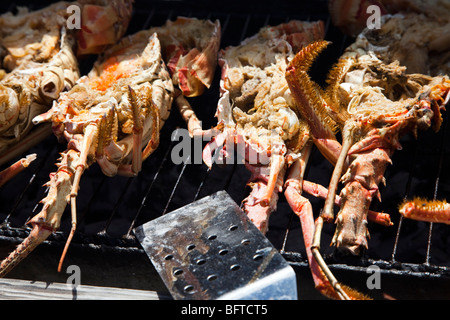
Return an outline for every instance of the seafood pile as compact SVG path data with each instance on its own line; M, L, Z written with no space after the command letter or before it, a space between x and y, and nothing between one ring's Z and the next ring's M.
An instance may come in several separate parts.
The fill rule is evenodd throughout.
M443 65L434 63L436 54L449 52L446 43L424 47L411 40L415 30L422 28L424 23L412 29L413 21L420 21L421 17L412 13L408 16L402 15L384 16L382 28L378 30L365 29L345 52L330 72L325 90L311 80L308 74L309 69L319 53L327 47L327 41L319 41L311 44L299 52L291 63L286 73L287 81L304 118L308 120L315 145L335 167L329 186L324 208L315 224L312 248L314 256L340 298L353 298L353 292L349 292L340 285L328 269L320 254L320 235L324 222L336 222L336 231L331 243L337 248L355 255L359 254L362 248L367 248L369 233L367 227L370 216L368 211L374 196L380 200L379 185L385 182L384 173L395 150L401 150L400 138L409 132L417 135L419 131L433 127L435 131L439 130L442 120L441 114L449 98L450 86L449 77L435 67ZM343 185L339 195L341 208L336 217L333 211L339 183ZM390 225L389 217L385 215L374 219ZM339 131L343 141L338 145L335 133ZM427 33L431 44L437 33ZM420 63L414 59L416 51L420 59Z
M62 153L57 165L58 170L50 175L50 181L46 184L49 189L47 197L42 200L43 208L29 223L34 227L28 238L7 258L1 264L2 276L16 264L60 226L61 217L69 200L71 204L73 225L72 236L76 226L76 197L81 176L86 169L96 161L106 175L125 174L132 175L140 172L141 162L157 147L159 130L169 113L174 91L170 76L162 59L159 41L156 34L149 39L145 34L139 34L132 37L124 38L119 44L109 49L96 64L88 76L82 77L72 89L61 96L47 113L35 117L33 121L37 124L51 120L55 135L59 138L67 140L68 149ZM142 152L143 144L147 146Z
M426 11L417 14L418 6L413 6L413 12L405 12L382 16L383 25L379 30L365 30L359 34L354 44L349 47L344 55L354 55L358 51L370 49L376 57L380 59L379 63L390 64L397 70L405 67L405 72L416 78L428 76L450 75L450 40L447 36L447 31L450 26L450 21L446 20L444 15L439 19ZM399 205L399 212L406 217L426 221L447 223L446 206L446 201L415 198L410 201L405 201ZM443 82L437 95L441 106L445 106L450 98L448 91L448 79ZM434 119L439 129L440 119L440 112L433 110L436 118ZM384 89L386 82L379 81L376 85ZM408 90L415 90L416 85L409 85ZM442 10L446 10L447 6L443 3ZM393 62L397 62L400 67L396 66ZM420 43L414 39L420 39ZM397 71L391 70L391 74Z
M61 93L72 88L80 76L79 72L77 54L100 53L106 46L114 43L123 36L131 15L131 0L101 1L84 1L78 2L59 2L37 11L30 12L25 8L19 8L18 14L7 13L0 16L0 99L2 107L0 112L0 146L1 164L5 163L40 141L50 133L49 126L35 128L31 122L34 117L48 110ZM81 10L81 30L67 28L67 22L70 17L69 6L75 6ZM96 35L94 34L85 35L86 26L95 30L101 25L103 31L97 36L95 41L87 41ZM103 19L107 15L111 20L106 25ZM104 44L100 49L98 43ZM97 14L89 14L93 10Z
M46 185L49 194L41 201L42 211L29 221L33 228L28 237L1 264L1 277L7 273L50 235L60 227L61 219L67 204L71 204L72 228L58 268L60 269L77 225L76 199L82 173L95 163L99 165L103 173L107 176L121 175L126 176L136 176L141 170L142 162L158 147L160 130L169 116L175 93L175 87L172 79L178 69L201 69L204 73L186 80L183 85L193 87L194 82L204 81L206 87L211 79L205 79L215 67L215 63L202 61L206 55L210 61L217 61L217 29L220 25L193 19L184 18L181 23L185 27L200 30L205 27L215 26L214 33L198 40L213 44L213 48L198 49L180 64L170 72L163 57L163 52L167 52L174 44L170 37L173 23L167 23L164 27L141 31L133 35L125 37L117 44L107 49L95 63L91 71L85 76L81 77L69 91L61 93L49 111L33 117L33 124L51 123L53 132L60 142L67 144L67 150L62 153L57 166L58 170L50 175L50 180ZM177 39L176 45L189 48L190 40ZM159 40L160 33L167 38L163 44ZM168 54L170 62L174 63L174 58Z
M428 1L418 0L329 0L328 5L330 14L333 24L347 34L356 37L367 27L368 21L373 22L370 16L394 14L398 13L403 14L415 13L427 18L430 21L439 22L440 25L447 24L450 19L450 3L446 0L432 0ZM448 34L441 34L443 37L443 42L448 42ZM421 41L422 37L417 37L416 40ZM434 32L431 28L428 31ZM415 29L420 31L421 28ZM416 26L420 26L419 22Z
M380 186L386 183L385 174L394 153L401 150L401 138L408 133L417 136L422 130L439 130L443 119L441 114L450 98L450 39L446 33L450 21L419 1L348 0L328 2L333 22L355 38L329 72L325 87L320 86L309 75L311 67L330 43L325 40L324 23L293 20L274 26L266 26L237 45L220 49L221 29L219 21L180 17L159 27L153 27L122 38L131 19L131 1L81 0L75 3L58 3L35 13L20 10L17 16L7 14L0 17L1 53L0 98L3 102L0 117L0 152L10 152L12 143L29 140L31 128L51 128L59 141L67 146L45 186L48 193L41 202L42 210L28 222L33 226L30 235L0 264L0 276L4 276L36 247L59 228L66 206L70 204L72 227L59 264L60 269L77 226L77 195L83 173L97 162L105 176L136 176L141 170L142 162L154 152L160 142L160 131L170 115L173 103L178 109L191 135L210 139L203 151L203 161L210 170L216 164L242 163L251 174L248 184L250 191L242 202L242 208L261 232L268 233L270 215L276 211L280 194L284 195L291 209L300 220L309 267L317 290L325 296L335 299L364 299L368 297L340 283L333 275L321 254L321 233L325 223L334 223L336 227L331 245L346 254L358 255L370 245L369 221L385 226L393 225L389 214L370 210L373 199L381 201ZM202 95L211 86L218 65L221 69L220 94L216 112L217 126L205 131L188 99ZM444 201L435 202L419 198L401 203L399 212L406 217L426 221L449 223L449 204ZM322 186L303 177L314 147L335 167L327 186ZM65 28L68 6L74 4L82 7L82 29L74 31ZM31 154L0 173L0 185L28 166L35 157ZM364 28L368 6L376 4L381 10L381 29ZM89 74L81 76L78 69L78 58L88 54L100 54ZM322 211L316 213L305 194L326 200ZM48 23L38 23L38 15L52 15ZM445 1L436 0L444 9L449 10Z
M235 151L242 161L252 173L251 183L252 191L244 203L244 208L250 218L263 232L267 231L268 216L276 209L277 195L283 185L285 169L298 159L300 151L308 144L309 136L307 125L297 117L292 99L284 75L288 62L301 47L314 40L323 38L324 29L322 21L309 23L296 21L274 27L265 27L256 35L243 41L241 45L224 49L220 52L219 63L222 69L221 94L216 113L218 121L217 134L204 149L203 158L209 168L215 163L234 161L234 145L242 146ZM214 153L218 154L213 158Z
M314 229L312 206L308 200L301 195L304 191L319 197L327 193L324 187L303 180L312 145L310 127L299 110L301 106L296 104L285 77L286 69L297 52L309 43L324 38L324 30L322 21L312 22L293 21L273 27L264 27L255 35L243 41L239 46L226 48L219 53L219 64L222 69L221 94L216 113L218 120L213 139L203 150L203 159L209 168L214 164L229 163L237 158L237 163L244 164L251 174L248 184L252 190L243 202L242 206L249 219L265 234L268 229L269 217L276 209L280 191L283 192L291 208L301 221L308 258L312 275L317 288L329 296L331 285L313 257L311 251Z

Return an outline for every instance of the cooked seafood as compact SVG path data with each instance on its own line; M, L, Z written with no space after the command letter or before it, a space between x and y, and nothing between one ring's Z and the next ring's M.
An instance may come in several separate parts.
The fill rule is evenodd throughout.
M214 134L213 140L205 147L203 154L204 162L210 167L215 163L228 163L236 158L240 164L244 164L252 174L248 183L252 190L243 202L244 210L252 222L263 232L267 231L270 214L276 210L279 193L283 191L290 206L301 221L307 254L313 279L317 288L325 294L336 296L333 288L313 257L310 249L313 238L314 222L311 204L302 194L304 188L310 192L315 192L317 186L308 188L311 184L303 185L303 177L312 145L308 125L298 114L284 75L287 65L297 51L312 40L324 38L323 22L308 22L292 21L278 26L262 28L258 34L243 41L241 45L227 48L219 53L219 63L222 68L221 95L217 110L218 126L209 134Z
M73 87L79 77L78 62L75 53L78 39L78 48L82 47L90 52L100 53L99 47L92 48L93 43L85 41L84 31L70 30L66 28L67 21L69 17L68 9L69 5L76 5L80 7L83 13L89 12L95 7L98 12L106 11L114 14L114 25L105 25L101 15L93 15L83 14L82 25L113 28L112 32L103 32L104 44L111 44L121 37L126 29L131 11L131 0L117 0L112 2L98 1L66 2L59 2L38 11L30 12L25 8L21 8L16 16L9 13L0 16L0 52L1 60L0 99L1 103L0 112L0 164L4 164L44 138L51 132L50 126L36 128L32 135L33 139L28 138L33 127L31 120L36 116L48 110L54 100L58 98L60 93Z
M314 231L314 221L311 203L302 195L303 191L316 196L326 197L327 191L324 187L302 180L312 145L311 129L299 111L300 105L295 104L285 78L287 65L297 51L315 38L323 38L323 26L321 22L310 23L295 21L275 27L264 28L256 35L243 41L241 45L224 49L219 56L219 63L222 67L221 95L217 111L219 123L215 130L219 132L204 150L204 161L210 168L215 161L220 164L235 160L235 154L239 163L244 164L251 173L249 184L251 191L243 203L244 210L253 223L264 233L268 230L269 215L276 210L279 193L284 190L284 194L292 210L300 219L307 254L316 288L327 296L338 298L340 293L335 291L324 273L329 271L321 269L312 254L311 249ZM389 216L371 211L370 218L382 224L390 224ZM363 297L347 287L346 292Z
M221 38L221 28L219 20L213 22L209 20L203 20L195 18L178 17L175 21L167 21L164 26L151 28L149 32L157 32L163 49L163 56L173 80L174 85L177 89L175 91L175 104L186 122L191 136L204 133L201 124L193 108L185 97L196 97L202 95L205 90L210 88L215 74L217 63L217 59Z
M124 39L118 44L105 52L88 75L81 78L71 90L61 96L49 111L34 118L33 123L38 124L51 121L54 133L60 140L68 142L68 148L57 165L58 171L50 175L48 196L42 200L43 210L30 221L33 226L33 230L23 244L2 263L0 274L4 274L41 242L54 230L58 229L66 203L65 199L70 201L71 206L73 226L60 262L59 270L76 227L76 196L81 176L84 170L97 161L105 175L135 175L141 170L141 164L159 145L159 132L169 115L176 90L194 96L200 95L204 89L210 86L217 61L217 55L220 39L220 24L194 18L178 18L175 22L169 21L163 26L141 31ZM193 31L201 38L181 37L180 28ZM177 78L188 69L190 76L181 83ZM175 90L174 82L180 88Z
M274 27L263 27L258 34L243 41L241 45L222 50L219 55L219 63L222 68L221 95L217 109L219 134L205 147L203 154L204 161L210 168L214 161L212 155L214 151L222 149L220 158L215 159L216 163L231 160L235 144L242 146L244 150L237 150L238 155L253 173L251 195L243 202L247 212L261 230L266 231L268 214L275 209L277 195L284 179L285 164L291 164L300 156L296 154L304 148L309 138L308 129L298 118L293 109L293 102L284 77L284 72L288 62L301 47L313 39L322 38L324 30L322 22L308 22L293 21ZM260 209L262 214L257 213Z
M446 0L433 0L429 1L417 0L329 0L328 4L329 10L333 24L341 29L343 32L352 36L356 36L366 28L368 20L374 12L370 6L378 6L380 15L403 13L413 13L425 15L430 20L438 22L442 25L448 23L450 19L450 1ZM441 34L444 38L447 37L446 41L448 42L448 34ZM417 37L420 42L422 37Z
M159 132L170 111L174 90L171 78L162 57L160 43L156 33L150 37L145 31L123 39L120 43L107 50L96 63L89 74L81 78L71 90L62 94L49 111L32 119L35 124L51 121L55 135L61 140L66 140L68 148L62 154L57 165L58 170L50 175L50 180L47 184L48 194L41 202L43 206L41 212L29 221L33 228L28 237L0 265L0 275L3 276L54 231L59 228L62 215L68 202L71 204L72 220L72 229L59 266L60 269L70 241L76 229L76 198L82 173L96 161L107 176L118 174L127 175L136 175L141 169L141 162L149 156L159 143Z
M1 187L8 181L18 174L30 165L36 158L36 154L31 154L21 159L10 166L4 170L0 172L0 187Z
M44 10L31 13L22 12L17 17L10 14L2 15L0 21L2 37L0 41L3 52L2 66L4 70L0 85L0 97L2 104L0 119L0 152L5 155L2 159L3 163L10 160L12 156L8 148L24 138L33 127L31 119L37 115L48 110L53 100L57 98L62 91L72 87L79 77L78 64L73 50L75 43L75 38L64 29L66 4L58 3ZM48 24L43 24L41 15L52 15L52 19L48 19Z
M415 198L410 201L404 201L399 207L399 212L406 218L422 221L428 222L450 224L450 204L445 200L429 200L421 198Z
M305 118L310 122L311 132L316 144L328 159L335 163L335 169L331 178L324 210L316 221L314 243L312 249L315 257L320 261L320 234L324 221L329 222L334 220L333 208L339 181L344 184L340 197L342 205L336 219L336 231L331 244L357 255L362 247L367 247L367 220L368 210L373 197L381 198L378 189L379 183L384 182L384 172L394 151L401 148L399 141L400 136L408 132L417 133L417 129L426 129L433 125L438 131L441 121L440 111L450 90L449 78L445 76L432 77L420 74L406 74L406 68L395 62L386 65L369 48L351 46L331 72L328 79L328 87L324 90L311 80L307 73L316 56L329 44L325 41L318 41L301 50L292 61L287 70L286 77L292 93ZM342 130L342 148L334 147L330 151L328 146L337 144L333 133L337 129ZM320 267L327 269L323 261Z
M109 46L116 44L126 32L132 16L133 4L134 0L78 0L75 4L81 8L81 29L76 31L77 45L77 55L82 56L92 54L97 54L101 53Z
M406 67L405 72L410 74L415 73L425 74L433 76L450 74L450 38L447 31L450 25L448 20L430 18L428 14L406 13L404 14L387 15L383 17L383 23L380 30L364 30L357 38L354 44L349 47L344 55L353 56L360 50L371 50L383 63L388 64L394 61L398 61L400 65ZM443 220L445 224L444 204L440 201L427 201L423 199L414 199L401 205L400 213L406 217L413 219L438 222ZM441 98L440 105L445 106L450 98L447 88L448 84L444 84L438 94ZM374 86L384 87L391 85L378 81ZM418 207L418 203L423 204L422 210ZM435 117L440 117L440 113L435 112ZM438 119L437 124L442 120Z
M163 56L171 73L174 85L179 87L185 97L193 97L201 95L205 90L211 86L216 68L217 62L217 54L219 49L221 37L221 29L219 19L213 22L209 20L203 20L195 18L178 17L175 21L167 21L164 26L152 28L149 32L156 32L160 39L163 50Z
M414 73L426 74L434 76L441 74L450 74L450 32L450 21L444 22L430 18L422 14L412 13L402 13L402 14L388 15L383 16L380 30L373 30L365 29L356 39L354 43L347 50L348 54L355 54L359 48L372 51L376 56L386 64L389 64L397 60L401 66L407 67L406 72L411 74Z

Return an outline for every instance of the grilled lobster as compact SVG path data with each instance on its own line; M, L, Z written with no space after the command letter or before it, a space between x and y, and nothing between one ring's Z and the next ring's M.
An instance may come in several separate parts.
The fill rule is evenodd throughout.
M106 46L114 43L124 34L131 16L132 0L98 1L94 0L78 2L59 2L37 11L30 12L25 8L19 8L18 14L7 13L0 16L0 103L0 164L2 165L14 158L41 141L51 133L50 125L34 127L31 119L48 110L61 93L71 89L80 76L78 66L77 54L100 53ZM79 8L81 13L80 30L67 28L71 5ZM89 41L95 33L85 34L87 25L93 30L101 29L101 34L96 35L96 41ZM107 23L104 18L107 12L109 19ZM103 46L97 46L100 42Z
M319 53L329 44L325 41L318 41L301 50L292 61L287 70L286 77L292 93L302 114L308 121L315 144L335 166L330 182L324 209L315 224L314 239L312 250L322 269L328 269L320 256L320 236L323 223L336 221L336 231L331 244L345 251L355 254L368 245L367 238L369 234L367 229L368 211L373 197L381 198L377 187L384 182L384 172L390 163L393 152L401 148L399 138L408 132L417 133L418 129L424 130L432 126L438 131L442 119L440 113L444 106L450 87L449 79L445 76L433 77L421 74L408 74L405 67L395 62L387 64L376 57L370 46L364 47L351 47L332 70L329 75L327 88L323 89L310 79L308 70ZM344 183L340 196L342 203L341 208L335 220L333 209L339 182ZM342 297L349 297L333 277L329 275L330 281ZM339 129L342 134L342 145L339 147L335 134Z
M237 159L238 164L244 164L251 174L248 184L252 189L241 205L250 219L263 233L267 232L269 217L276 209L279 193L283 192L293 212L299 217L302 227L304 241L313 279L318 290L328 296L339 298L339 292L337 293L314 257L311 250L314 230L314 222L311 202L301 194L305 192L320 197L326 197L327 190L322 186L303 180L312 145L311 127L299 111L285 78L286 69L296 53L311 41L324 38L323 22L311 22L291 21L274 27L263 27L258 34L243 41L239 46L226 48L219 53L219 64L222 68L221 94L217 109L218 126L207 133L213 135L213 140L207 144L203 152L203 160L210 169L214 163L225 164ZM390 223L389 217L372 212L371 218L383 224ZM340 205L341 200L337 199L335 204ZM358 295L348 288L347 292Z
M63 93L50 110L34 118L33 122L37 125L46 122L51 122L54 133L61 142L67 143L67 150L63 152L57 164L58 170L50 175L50 180L47 184L48 194L41 202L43 206L41 212L29 221L33 228L28 237L0 265L0 275L3 276L52 233L59 228L62 215L68 202L71 204L72 226L58 269L60 269L77 225L76 198L82 173L96 162L106 176L120 175L135 176L141 171L141 163L158 147L160 130L169 116L174 98L176 88L173 83L174 71L172 75L164 60L173 61L166 53L175 40L166 38L163 44L159 39L159 33L168 37L172 24L168 22L164 27L144 30L122 39L118 44L106 50L96 63L88 75L81 78L70 91ZM183 62L188 66L178 64L180 69L188 67L201 68L203 73L192 81L205 80L203 74L210 74L215 67L214 58L218 53L211 49L200 50L192 47L189 39L184 40L177 39L176 43L190 50L198 50ZM217 43L221 37L212 39L207 37L218 37L217 32L209 33L202 29L220 25L193 19L183 18L184 27L200 29L208 40L202 37L203 43ZM209 63L198 64L197 60L209 54Z
M58 170L50 175L50 180L47 184L48 194L41 202L43 206L41 212L29 221L33 228L29 235L18 248L0 264L2 277L30 252L60 226L61 217L68 202L71 203L73 225L68 243L75 232L76 224L76 198L81 177L84 171L96 161L108 177L116 174L135 175L141 170L141 162L149 156L159 143L159 131L170 112L174 89L169 73L162 59L160 43L155 33L149 40L148 33L139 33L133 36L125 38L118 44L107 50L88 75L81 78L71 90L62 94L49 111L33 118L35 124L51 121L54 133L61 140L66 140L68 148L62 154L57 164Z

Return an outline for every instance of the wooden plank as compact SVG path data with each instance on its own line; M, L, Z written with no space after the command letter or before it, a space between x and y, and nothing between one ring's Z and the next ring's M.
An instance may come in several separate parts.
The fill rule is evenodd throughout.
M71 284L55 283L50 283L11 279L0 279L0 299L3 300L88 300L158 300L167 299L168 297L162 296L156 292L152 291L129 289L80 285L73 288Z

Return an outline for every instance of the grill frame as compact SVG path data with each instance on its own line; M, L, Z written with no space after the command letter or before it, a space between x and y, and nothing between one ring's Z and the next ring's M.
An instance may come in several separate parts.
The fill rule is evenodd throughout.
M204 165L174 165L170 160L170 151L174 144L169 140L173 131L184 124L175 107L162 131L161 146L144 162L141 174L137 178L105 177L95 164L83 176L78 200L80 224L66 259L66 265L79 264L84 272L103 275L100 280L88 275L85 283L94 285L105 284L120 287L152 290L166 292L151 264L132 233L132 228L217 191L226 190L238 204L246 197L246 184L249 174L243 166L231 165L224 168L215 167L209 172ZM360 257L341 256L327 245L334 231L334 225L326 225L322 239L325 258L338 279L347 284L378 298L384 298L383 293L398 298L450 298L443 288L450 283L450 246L446 246L450 231L447 226L403 220L395 209L402 198L414 195L442 198L450 191L450 177L444 166L449 156L449 146L445 145L449 132L446 124L439 133L423 132L416 141L411 135L400 140L405 150L394 153L392 166L386 171L387 187L381 190L383 203L374 203L373 207L390 213L396 227L388 229L371 224L369 228L372 234L368 250ZM161 25L168 19L174 19L177 15L221 20L223 34L221 48L231 45L237 45L245 38L254 34L264 25L275 25L292 19L311 20L323 19L326 24L326 39L333 41L333 45L323 53L313 67L312 75L322 85L327 71L343 50L352 40L333 27L330 21L325 1L307 2L296 2L297 13L292 13L292 1L278 1L276 13L270 1L247 1L244 6L238 0L214 5L207 1L143 1L135 1L134 17L127 33L131 34L141 29ZM39 200L44 196L43 184L47 181L49 173L55 170L54 163L65 146L57 144L55 137L49 136L46 140L26 153L36 152L40 157L24 172L0 190L1 209L0 246L2 256L27 236L29 229L24 226L27 218L37 213ZM300 224L290 210L284 198L281 194L277 211L271 217L267 237L294 268L298 278L300 298L322 299L313 288L304 251ZM70 227L70 214L66 212L63 219L61 230L53 235L8 276L20 279L64 282L68 275L56 273L56 266ZM205 128L215 125L214 113L219 94L220 70L217 70L213 86L202 96L190 100ZM307 172L308 179L326 186L333 168L314 150ZM372 265L380 266L383 281L381 290L367 290L367 268ZM1 4L1 12L12 10L15 5L26 5L35 10L50 2L41 0L29 5L28 0ZM310 198L317 215L323 203L320 199ZM89 70L93 60L88 58L80 65L84 74ZM424 289L413 293L408 288L407 283L419 284ZM112 266L111 270L104 270L104 264ZM132 280L132 273L142 281ZM378 246L389 246L382 250ZM113 194L112 199L104 196Z

